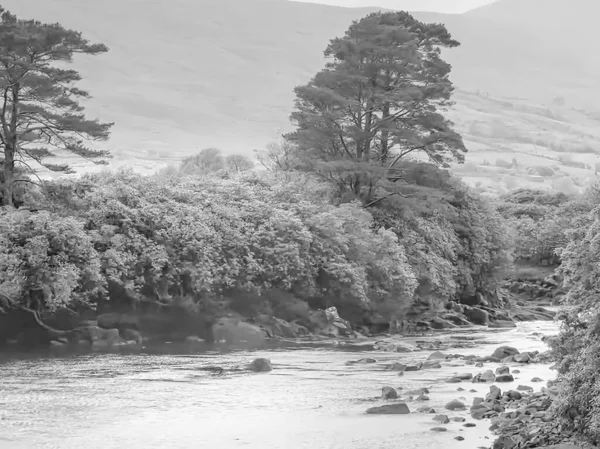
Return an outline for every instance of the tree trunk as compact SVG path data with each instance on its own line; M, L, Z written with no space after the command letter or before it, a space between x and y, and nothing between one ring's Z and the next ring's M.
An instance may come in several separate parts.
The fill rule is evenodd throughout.
M380 156L382 164L386 163L388 157L389 147L389 131L385 128L381 130L381 152ZM387 123L388 118L390 115L390 107L389 103L386 103L383 108L382 115L382 122L384 123L384 127Z
M14 206L13 201L14 179L14 150L11 146L7 145L4 151L5 158L3 162L4 170L3 200L3 205L10 206Z

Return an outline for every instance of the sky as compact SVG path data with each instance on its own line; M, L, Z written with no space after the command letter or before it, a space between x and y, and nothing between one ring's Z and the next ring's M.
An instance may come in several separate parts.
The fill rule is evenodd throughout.
M474 8L494 2L496 0L293 0L298 1L350 7L361 7L376 6L393 9L401 9L413 11L433 11L447 13L461 13Z

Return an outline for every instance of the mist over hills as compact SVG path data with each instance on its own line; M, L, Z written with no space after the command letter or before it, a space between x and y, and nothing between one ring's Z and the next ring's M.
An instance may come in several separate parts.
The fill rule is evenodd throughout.
M380 8L347 8L282 0L177 0L163 1L125 0L4 0L3 6L21 17L29 17L48 22L58 21L67 27L82 31L88 39L106 44L111 50L103 56L76 58L75 66L83 75L82 87L89 88L94 98L88 106L89 115L116 122L109 145L118 157L115 162L148 169L212 145L228 152L250 153L252 149L262 147L290 128L288 117L293 105L293 88L308 81L324 64L323 51L330 39L342 35L352 21ZM518 97L541 103L549 103L557 96L565 97L569 106L590 110L600 98L600 90L593 75L596 62L586 56L586 47L572 31L578 25L587 23L600 6L591 1L537 0L501 1L463 14L413 13L421 21L442 22L462 45L456 49L445 51L444 56L453 66L452 78L458 89L501 97ZM457 96L457 111L473 108L473 98L461 105Z

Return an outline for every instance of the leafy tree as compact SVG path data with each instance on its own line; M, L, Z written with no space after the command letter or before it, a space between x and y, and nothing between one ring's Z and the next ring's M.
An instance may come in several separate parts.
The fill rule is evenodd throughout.
M100 164L106 163L105 158L110 156L108 151L89 148L84 144L85 140L107 140L112 124L86 118L79 100L90 98L89 93L74 86L82 78L76 70L58 67L60 63L71 63L74 54L98 55L109 50L103 44L91 44L78 32L64 28L59 24L46 24L33 20L23 20L0 8L0 121L0 142L3 152L2 162L4 174L3 204L12 205L16 166L29 167L29 162L35 162L50 170L58 172L72 172L68 164L54 164L46 162L47 158L58 156L60 151L88 159Z
M295 143L311 168L355 195L368 201L376 195L379 182L402 180L402 170L398 163L409 155L422 152L433 162L446 165L452 161L463 161L465 149L462 139L452 128L452 123L439 112L452 104L450 100L453 89L449 76L451 66L440 58L441 49L459 46L442 24L427 24L418 21L406 12L377 12L353 23L343 38L332 39L324 54L332 60L308 84L296 88L296 109L290 117L298 129L284 137L289 141Z
M197 175L209 173L224 169L226 166L225 158L219 148L205 148L195 155L187 157L180 163L180 173L185 174L193 174Z
M251 159L246 156L238 154L228 155L225 159L226 169L229 171L234 173L247 171L252 169L254 167L254 163Z

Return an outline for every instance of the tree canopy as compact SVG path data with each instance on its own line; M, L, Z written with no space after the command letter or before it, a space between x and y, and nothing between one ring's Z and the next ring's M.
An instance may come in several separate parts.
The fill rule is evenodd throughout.
M314 76L308 84L296 88L295 110L290 117L297 129L284 137L297 145L298 149L314 170L368 201L376 195L378 183L382 180L394 182L402 178L402 170L398 162L420 151L434 163L445 165L452 161L463 162L466 149L460 136L452 128L452 123L441 114L450 105L453 86L449 78L451 66L441 58L441 49L459 46L442 24L427 24L418 21L406 12L377 12L353 23L344 37L333 39L325 50L325 56L330 59L325 68Z
M106 163L105 158L110 156L109 151L91 148L85 144L86 140L107 140L112 124L86 118L80 100L90 98L90 93L74 86L82 78L78 72L64 66L72 61L75 54L99 55L109 50L104 44L90 44L79 32L67 29L57 23L47 24L34 20L22 20L0 7L0 143L2 147L3 183L3 204L12 205L16 168L34 171L30 164L37 163L52 171L68 173L71 169L68 164L47 162L49 158L70 154L90 160L96 163Z

